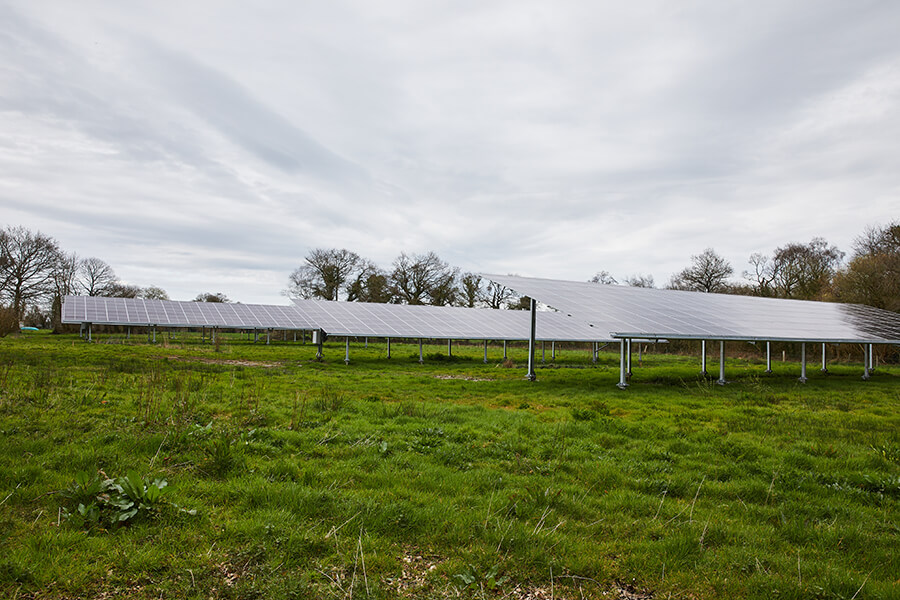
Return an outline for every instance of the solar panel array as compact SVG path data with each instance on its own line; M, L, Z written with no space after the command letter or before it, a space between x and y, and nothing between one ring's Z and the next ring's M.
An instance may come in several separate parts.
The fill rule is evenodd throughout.
M648 338L868 343L900 343L900 314L861 305L639 288L624 286L500 275L483 275L488 279L547 304L598 329L600 337L625 338Z
M517 340L527 339L530 331L530 315L529 311L478 309L472 308L323 301L313 300L294 300L295 306L322 329L331 335L409 338ZM545 341L609 341L608 335L598 336L598 331L584 323L556 312L539 312L536 319L537 339Z
M528 311L519 311L385 304L295 300L293 306L190 302L100 297L65 296L62 310L62 321L66 323L174 327L215 327L245 329L259 329L322 330L331 335L342 336L447 339L466 339L517 340L528 339L530 324ZM554 312L539 312L537 319L537 339L547 341L609 341L608 337L582 322Z
M290 306L195 302L75 296L65 296L62 309L62 323L80 323L89 322L94 324L179 327L220 327L250 329L316 329L316 325L308 320L305 315Z

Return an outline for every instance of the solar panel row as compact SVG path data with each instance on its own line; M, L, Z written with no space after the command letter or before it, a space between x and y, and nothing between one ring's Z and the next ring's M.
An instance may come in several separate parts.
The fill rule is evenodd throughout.
M648 338L824 342L847 343L900 343L900 314L865 306L846 304L628 287L624 286L498 275L483 275L488 279L545 303L600 330L600 337L623 338Z
M63 304L62 319L64 323L85 323L119 325L177 327L215 327L249 329L267 329L322 330L332 336L358 336L403 338L520 340L529 337L529 315L527 311L515 311L445 307L297 300L290 306L187 302L99 297L67 296ZM606 341L610 339L587 324L554 312L541 312L538 321L538 339L546 341Z
M530 324L528 311L498 310L410 305L294 300L294 305L310 319L331 335L410 338L457 339L522 340L528 337ZM537 339L544 341L611 341L608 337L586 324L556 312L540 312L537 319Z
M316 325L308 320L302 313L289 306L220 303L185 302L121 298L66 296L63 303L62 318L63 323L93 323L98 324L177 327L217 327L281 329L316 329Z

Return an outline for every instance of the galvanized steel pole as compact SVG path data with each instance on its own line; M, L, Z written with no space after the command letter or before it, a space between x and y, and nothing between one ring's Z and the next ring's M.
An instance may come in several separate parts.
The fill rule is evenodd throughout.
M628 387L626 369L626 342L623 338L620 342L620 379L617 385L618 389L624 389Z
M716 383L720 385L724 385L728 382L725 379L725 341L721 339L720 344L720 349L719 372L719 378Z
M535 382L536 378L534 361L536 330L536 300L532 297L530 300L530 333L528 349L528 370L527 379Z
M798 380L802 383L807 383L806 370L807 365L806 356L806 343L802 341L801 346L801 376Z

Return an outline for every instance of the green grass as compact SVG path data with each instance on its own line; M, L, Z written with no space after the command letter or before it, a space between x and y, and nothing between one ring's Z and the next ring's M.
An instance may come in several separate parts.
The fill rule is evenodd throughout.
M351 344L351 365L345 366L342 340L327 343L324 362L314 361L314 346L282 342L251 344L231 334L217 348L183 332L147 345L145 336L99 335L96 343L44 333L0 340L0 596L24 598L390 598L499 597L610 598L634 589L661 598L899 598L900 578L900 367L879 367L871 381L861 382L861 364L831 364L827 375L810 366L808 384L800 385L797 363L775 363L775 374L765 376L761 356L728 360L726 387L698 376L698 358L646 353L628 391L617 390L618 354L602 352L595 366L587 350L559 349L556 362L538 368L538 383L524 380L525 351L520 344L509 350L514 365L501 365L502 349L493 346L485 366L480 345L455 344L449 360L445 344L426 347L427 364L418 365L418 345L393 343L390 361L383 343ZM161 509L120 527L90 526L62 516L73 508L64 494L79 473L99 471L114 479L137 469L141 476L169 482Z

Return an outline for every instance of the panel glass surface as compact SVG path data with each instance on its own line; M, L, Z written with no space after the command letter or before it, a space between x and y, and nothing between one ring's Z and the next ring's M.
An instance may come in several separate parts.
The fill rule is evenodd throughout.
M275 306L243 304L210 303L78 296L66 296L63 301L62 323L83 323L88 322L96 324L177 327L220 327L250 329L256 328L277 329L316 329L316 325L308 321L302 313L292 306Z
M485 278L549 305L600 330L601 336L615 338L728 339L740 340L881 343L900 343L900 314L861 305L820 302L641 288L591 283L485 274Z
M530 331L530 312L522 311L303 300L295 300L292 306L189 302L76 296L66 296L63 303L62 322L67 323L176 327L216 327L251 329L321 329L330 335L408 338L519 340L527 339ZM611 341L608 335L584 322L557 312L539 311L536 318L537 339L544 341Z
M343 336L448 339L524 340L528 338L530 331L530 313L526 311L469 308L325 301L319 300L293 300L294 304L309 320L330 335ZM585 323L557 312L541 311L536 316L536 339L543 341L610 341L609 336Z

